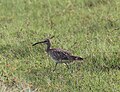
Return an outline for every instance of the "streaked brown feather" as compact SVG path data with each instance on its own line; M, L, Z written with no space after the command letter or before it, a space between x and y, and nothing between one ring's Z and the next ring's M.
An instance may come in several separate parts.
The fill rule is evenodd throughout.
M60 49L50 49L49 52L50 55L53 59L58 60L70 60L71 53L68 52Z

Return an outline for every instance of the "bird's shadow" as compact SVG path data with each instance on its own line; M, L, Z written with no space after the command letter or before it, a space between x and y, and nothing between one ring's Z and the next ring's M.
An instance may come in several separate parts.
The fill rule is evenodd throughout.
M36 79L41 80L42 80L46 77L49 78L47 77L52 78L57 78L59 76L66 76L67 73L69 76L73 76L72 73L76 71L79 71L80 70L80 66L82 65L78 64L77 63L77 67L76 64L75 63L68 66L71 68L67 69L67 67L65 65L61 64L58 65L55 71L52 70L54 70L54 66L53 68L54 64L51 65L46 67L38 68L40 67L31 69L31 71L25 75L28 77L30 77L28 78L32 81L35 81Z

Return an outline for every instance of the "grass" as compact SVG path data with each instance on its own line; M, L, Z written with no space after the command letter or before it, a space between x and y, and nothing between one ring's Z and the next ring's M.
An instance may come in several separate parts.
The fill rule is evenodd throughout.
M49 0L45 1L41 0L0 0L0 11L1 9L0 18L0 91L3 92L65 92L120 92L120 41L119 43L120 35L120 0L65 0L61 1L57 0ZM65 65L63 64L58 65L57 70L54 72L52 71L55 63L47 56L44 50L45 46L44 45L40 45L33 47L32 46L33 43L54 35L55 37L51 40L52 44L52 47L56 47L68 50L75 55L83 57L87 57L84 61L84 63L76 62L70 65L71 69L67 70Z

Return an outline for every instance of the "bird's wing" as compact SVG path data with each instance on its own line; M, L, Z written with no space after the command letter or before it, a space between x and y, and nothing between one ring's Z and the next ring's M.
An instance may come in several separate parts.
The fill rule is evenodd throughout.
M53 59L60 60L70 60L71 53L68 52L64 50L58 49L50 49L50 55L51 55Z

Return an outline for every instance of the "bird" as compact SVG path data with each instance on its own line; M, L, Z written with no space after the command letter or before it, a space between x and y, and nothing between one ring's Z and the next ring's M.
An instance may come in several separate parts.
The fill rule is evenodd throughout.
M64 63L67 67L69 70L69 68L68 64L74 61L79 60L80 60L80 61L84 59L82 58L81 57L72 55L71 53L65 50L57 48L51 48L51 44L50 39L46 38L48 39L42 40L44 41L37 42L31 45L34 46L38 44L42 44L43 43L47 45L47 47L45 51L47 52L50 57L54 60L56 64L55 63L55 67L53 71L55 71L58 64L60 63Z

